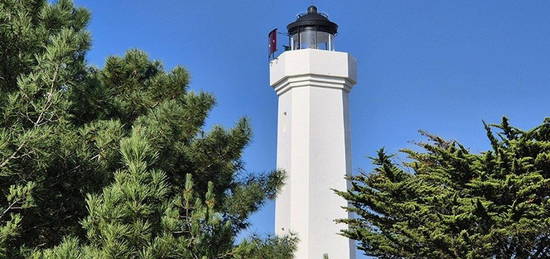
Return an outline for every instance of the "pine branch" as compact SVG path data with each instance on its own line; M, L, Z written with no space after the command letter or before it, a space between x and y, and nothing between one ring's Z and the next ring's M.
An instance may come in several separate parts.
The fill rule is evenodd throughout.
M49 91L47 93L47 98L45 108L43 108L39 115L37 119L34 123L34 127L36 127L42 122L43 116L46 112L50 108L52 104L51 100L52 100L53 93L56 81L56 80L60 66L61 65L57 64L55 69Z
M2 168L11 160L15 158L16 158L18 152L23 148L26 143L26 139L22 141L22 142L10 156L1 163L0 164L0 168Z
M21 207L14 207L17 202L19 202L19 199L15 199L0 215L0 219L2 219L7 213L9 211L13 209L19 208Z

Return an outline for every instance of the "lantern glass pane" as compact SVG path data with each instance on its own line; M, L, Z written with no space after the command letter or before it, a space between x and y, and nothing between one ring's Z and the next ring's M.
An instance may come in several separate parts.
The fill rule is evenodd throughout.
M314 49L329 50L334 50L334 35L327 32L318 31L312 30L306 30L295 34L290 37L291 45L292 50L312 48Z

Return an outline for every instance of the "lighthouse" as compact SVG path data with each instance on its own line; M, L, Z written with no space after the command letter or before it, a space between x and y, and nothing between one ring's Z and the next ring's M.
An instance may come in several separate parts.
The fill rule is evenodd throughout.
M270 61L270 83L278 97L277 168L285 170L287 178L283 187L276 200L275 233L280 236L295 232L299 239L295 259L320 259L327 255L332 259L344 259L355 258L354 242L338 234L346 225L334 223L335 219L349 218L348 212L341 208L347 206L347 202L332 190L346 190L349 184L345 177L351 174L350 122L349 120L348 95L352 87L356 82L356 61L349 53L335 51L335 37L338 29L338 25L332 22L314 6L310 6L305 13L298 16L297 20L288 25L289 46L277 57Z

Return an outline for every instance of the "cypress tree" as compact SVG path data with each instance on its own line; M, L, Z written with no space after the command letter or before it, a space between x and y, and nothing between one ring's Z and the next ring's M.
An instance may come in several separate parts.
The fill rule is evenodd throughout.
M25 256L44 257L107 257L242 258L290 258L295 239L250 237L241 242L236 240L238 233L248 226L248 217L267 200L274 197L283 180L282 172L275 171L264 174L245 174L240 156L252 137L247 119L240 119L233 128L227 129L217 126L207 132L202 126L215 102L213 95L189 91L189 73L181 66L166 72L161 62L151 60L141 50L129 50L123 57L108 57L102 69L86 64L85 56L90 44L90 34L85 30L90 16L86 10L75 7L70 0L60 0L54 3L43 0L0 0L0 152L0 257L16 258Z
M356 214L355 218L338 220L348 224L349 229L343 231L343 235L360 241L359 248L368 255L390 258L545 258L550 256L550 131L550 118L534 129L524 130L510 126L508 119L504 118L500 124L484 125L492 149L481 153L473 153L456 141L451 141L423 132L429 141L417 144L425 151L401 150L410 158L403 164L398 166L384 150L380 150L373 161L376 166L373 172L351 177L352 187L348 192L337 192L351 203L347 210Z

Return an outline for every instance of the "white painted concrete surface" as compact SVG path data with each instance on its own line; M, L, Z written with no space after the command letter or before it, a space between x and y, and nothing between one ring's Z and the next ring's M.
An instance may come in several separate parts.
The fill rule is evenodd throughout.
M333 220L350 216L340 207L347 206L346 201L334 193L331 189L346 190L348 183L343 177L351 174L351 162L350 131L348 105L348 93L356 81L356 60L347 53L312 49L285 51L276 59L270 62L270 83L279 97L278 112L277 167L286 171L287 175L286 183L276 201L276 213L275 226L277 236L295 232L300 239L295 257L299 259L322 259L324 254L328 254L330 259L355 259L355 250L353 241L339 235L340 229L345 228L345 224L336 224Z

